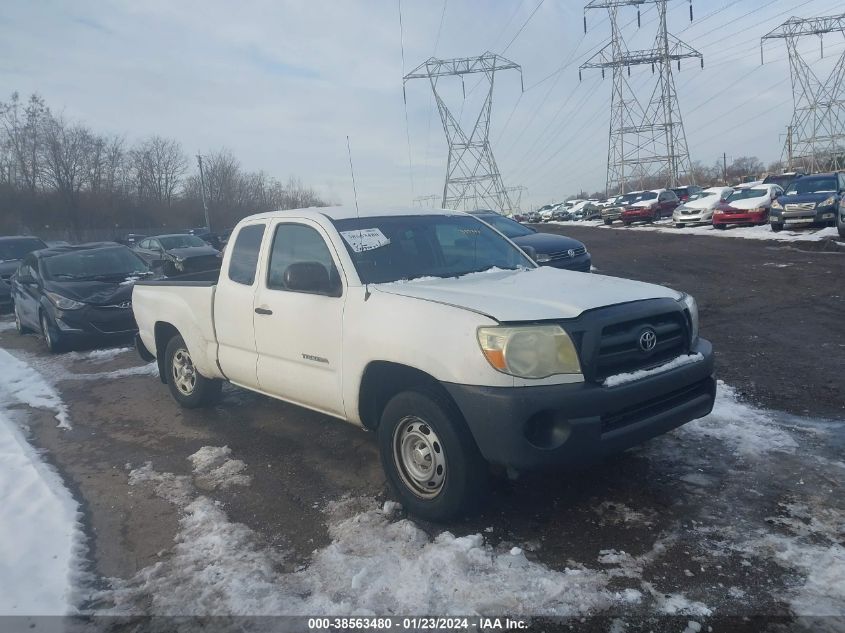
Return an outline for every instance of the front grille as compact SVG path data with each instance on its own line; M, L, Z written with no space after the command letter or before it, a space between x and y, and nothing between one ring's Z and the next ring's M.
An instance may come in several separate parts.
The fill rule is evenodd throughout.
M806 203L789 203L784 206L786 211L811 211L815 210L816 204L812 202Z
M700 396L709 394L711 387L711 379L705 379L701 381L677 390L625 408L602 415L601 422L601 431L603 435L658 415L679 406Z
M602 330L595 365L594 380L601 381L608 376L655 367L687 352L689 347L686 318L683 312L676 311L649 316L605 326ZM657 340L653 350L645 353L640 347L640 335L649 328L655 332Z
M551 253L549 255L550 259L552 260L568 258L573 258L582 255L586 252L586 247L581 246L570 250Z

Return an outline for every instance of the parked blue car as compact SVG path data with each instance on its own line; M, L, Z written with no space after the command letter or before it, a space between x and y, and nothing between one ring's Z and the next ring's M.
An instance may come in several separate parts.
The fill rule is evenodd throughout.
M792 181L788 186L784 194L772 203L769 219L772 230L779 231L785 227L793 227L811 225L837 225L837 215L845 214L845 174L835 172L809 175Z

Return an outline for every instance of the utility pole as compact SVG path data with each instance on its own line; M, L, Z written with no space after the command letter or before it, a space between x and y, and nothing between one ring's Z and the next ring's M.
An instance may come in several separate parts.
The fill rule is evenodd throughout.
M788 171L791 172L793 171L793 141L792 136L793 126L789 125L787 128L787 147L788 167Z
M591 9L608 9L611 27L611 41L579 68L579 79L584 69L600 68L603 78L607 69L612 69L613 76L606 190L609 195L615 192L624 193L629 182L642 182L654 177L661 177L669 188L683 181L693 185L694 177L672 72L672 63L676 62L680 70L681 59L698 58L703 69L703 55L668 32L667 21L667 0L592 0L585 7L584 25L586 30L586 12ZM620 7L637 6L638 25L640 21L640 6L655 3L659 18L658 32L652 49L629 51L623 40L618 15ZM631 66L650 65L657 80L649 101L641 102L630 85ZM690 19L692 19L692 5L690 0Z
M201 195L205 220L205 225L209 232L211 232L211 226L208 209L206 198L203 164L201 154L197 154L196 158L197 158L199 169L201 185Z
M791 154L790 166L797 162L803 172L810 173L820 171L839 170L845 168L845 50L841 54L827 80L820 80L798 50L798 43L801 38L812 35L819 37L822 43L821 55L824 56L823 34L839 32L845 35L845 13L841 15L802 19L792 17L775 29L761 38L761 63L763 63L763 46L768 39L784 39L788 50L793 92L794 111L787 139L787 152Z
M727 162L726 153L723 153L723 181L725 185L728 185L727 170Z
M430 58L404 77L405 84L412 79L428 79L437 104L448 145L447 167L442 199L442 208L470 210L481 207L508 213L513 207L492 152L489 135L495 71L518 70L522 79L521 66L499 55L488 51L481 56L443 60ZM488 84L488 89L472 130L468 134L461 128L460 121L454 117L437 88L438 80L445 77L459 77L463 83L464 75L482 73Z

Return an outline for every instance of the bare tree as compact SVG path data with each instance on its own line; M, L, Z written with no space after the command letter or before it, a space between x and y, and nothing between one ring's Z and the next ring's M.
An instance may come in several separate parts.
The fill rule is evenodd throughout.
M152 136L142 142L130 152L132 168L138 197L142 201L152 201L161 205L170 206L179 188L183 176L187 169L187 159L178 141L157 136Z
M14 92L8 103L0 103L0 122L6 137L6 143L11 155L11 163L12 175L9 180L22 181L25 189L33 196L39 184L40 172L39 156L42 141L41 132L45 122L51 116L41 96L32 94L26 104L22 103L19 94Z

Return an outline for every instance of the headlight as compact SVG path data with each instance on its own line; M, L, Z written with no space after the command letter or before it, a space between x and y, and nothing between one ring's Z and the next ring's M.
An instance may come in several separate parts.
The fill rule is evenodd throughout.
M685 294L680 301L684 306L689 314L691 330L691 344L695 344L699 335L699 316L697 304L695 300L691 295Z
M493 327L479 327L477 334L479 343L488 362L497 370L510 375L523 378L543 378L558 374L581 374L581 369L578 354L568 334L559 325L537 325L539 326Z
M551 258L549 254L537 254L535 262L540 263L545 263L551 261Z
M817 207L819 207L836 206L838 201L837 201L836 197L832 195L817 205Z
M56 307L63 310L73 310L85 307L84 303L74 300L52 292L44 292L47 296Z
M772 201L771 207L772 209L776 209L780 210L784 208L783 207L781 203L776 199Z

